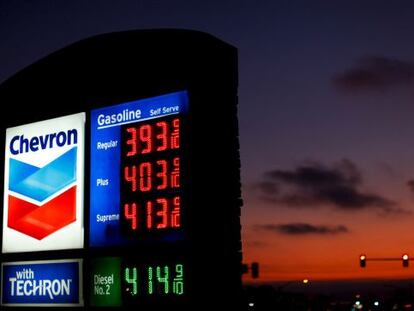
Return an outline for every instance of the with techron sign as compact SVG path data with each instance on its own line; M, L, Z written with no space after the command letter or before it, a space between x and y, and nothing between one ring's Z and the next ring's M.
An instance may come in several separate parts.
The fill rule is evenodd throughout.
M35 261L27 262L11 262L3 263L1 267L1 281L2 285L1 294L1 305L8 306L82 306L83 304L81 271L82 272L82 259L69 259L67 260Z
M3 223L3 252L17 252L83 248L83 205L84 139L85 113L76 114L6 129L4 190Z

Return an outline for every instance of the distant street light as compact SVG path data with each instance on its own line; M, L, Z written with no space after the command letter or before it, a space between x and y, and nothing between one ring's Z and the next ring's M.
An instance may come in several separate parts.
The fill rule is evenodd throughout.
M409 258L408 254L404 254L402 257L402 262L404 268L405 266L405 268L409 266Z
M356 301L354 305L354 308L358 310L363 309L363 306L361 302L360 301Z

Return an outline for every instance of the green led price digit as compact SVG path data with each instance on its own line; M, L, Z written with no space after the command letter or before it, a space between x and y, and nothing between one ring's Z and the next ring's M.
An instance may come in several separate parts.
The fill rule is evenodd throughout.
M180 295L184 294L184 266L181 264L175 264L175 270L174 277L171 281L172 276L170 272L170 267L166 265L167 266L160 266L148 267L148 294L151 295L155 293L168 295L169 294ZM170 290L172 286L172 291Z
M153 295L154 291L154 284L156 281L159 286L163 285L163 293L165 294L169 294L170 290L168 289L170 288L169 283L170 275L168 266L160 267L162 266L158 266L154 267L148 267L148 293ZM155 274L156 280L154 280L154 268L155 270Z
M137 268L135 267L133 268L132 269L132 278L130 275L130 268L126 268L125 271L125 280L128 284L132 284L132 292L128 287L127 291L129 291L132 296L133 296L137 295L138 291L137 272Z
M173 293L177 295L182 295L184 292L183 273L184 275L183 266L182 264L177 264L175 267L175 272L176 274L173 281Z
M157 266L156 268L157 280L159 283L163 283L164 285L164 293L167 294L169 293L169 268L168 266L164 266L164 275L162 278L161 274L161 270L162 270L160 266Z
M153 271L152 267L149 267L148 270L148 294L153 294Z

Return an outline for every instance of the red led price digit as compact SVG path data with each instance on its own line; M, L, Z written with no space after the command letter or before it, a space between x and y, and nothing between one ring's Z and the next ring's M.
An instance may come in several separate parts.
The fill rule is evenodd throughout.
M173 159L173 167L174 167L171 173L170 180L171 178L171 188L179 188L180 186L180 159L181 158L177 157Z
M151 163L147 162L145 162L140 164L139 169L140 178L139 179L139 188L141 192L146 192L151 190L152 186L152 167Z
M164 151L170 149L180 149L180 118L176 118L170 121L160 121L154 124L156 125L146 124L141 125L137 128L131 127L127 128L128 138L125 145L130 146L126 152L126 156L129 157L139 154L146 154L155 151Z
M161 218L161 220L157 225L156 229L161 229L166 228L168 224L167 221L168 203L168 201L164 198L160 198L156 199L156 201L161 208L161 209L157 211L156 215Z
M127 157L136 155L137 151L136 144L136 129L134 128L127 128L127 132L131 134L131 138L130 139L126 141L126 144L131 146L130 152L129 150L126 155Z
M145 202L146 214L146 225L147 229L158 229L173 228L177 228L181 227L181 215L180 198L181 197L177 196L170 199L164 198L158 198L154 200L156 201L149 200ZM130 220L130 225L132 230L138 230L138 207L136 203L125 203L124 206L124 213L125 219Z
M159 122L157 122L156 125L161 131L162 132L157 135L156 136L157 140L160 141L160 145L155 149L158 151L163 151L167 149L168 147L168 141L167 137L168 131L168 127L167 122L163 121Z
M136 167L135 165L131 166L132 167L126 166L124 169L124 177L126 181L131 183L131 191L135 192L137 190L136 175Z
M180 157L175 157L172 162L172 166L167 160L157 160L154 164L150 162L144 162L139 164L138 168L134 165L124 167L124 179L131 184L131 191L134 192L138 190L141 192L146 192L151 191L154 187L158 190L164 190L168 188L180 188ZM139 178L137 181L137 172ZM155 169L155 174L152 173Z
M139 123L134 126L126 127L123 134L124 144L122 163L123 185L122 194L129 196L136 197L138 191L143 194L139 196L138 201L123 201L122 206L124 217L124 221L130 229L137 232L141 230L161 230L181 227L181 198L179 194L181 189L181 160L176 151L169 153L163 151L180 149L180 131L181 121L178 117L174 119L150 121L146 123ZM180 284L175 291L180 292ZM152 156L143 156L150 153ZM168 195L175 193L174 197ZM154 269L154 278L156 272Z
M142 125L139 130L140 141L146 144L146 146L144 147L142 147L141 152L142 154L149 153L152 151L152 129L151 125L145 124L147 125Z
M168 185L167 168L167 161L165 160L159 160L156 162L159 168L161 169L156 175L161 181L157 186L157 190L162 190L166 189Z
M124 207L124 212L125 218L131 221L131 228L132 230L136 230L137 228L137 207L135 203L130 204L125 204Z
M177 118L172 121L173 128L170 140L171 144L171 149L177 149L180 147L180 143L179 139L180 139L179 135L180 125L180 119Z
M176 228L181 226L180 218L181 214L180 207L180 197L178 196L169 200L165 198L157 198L154 203L152 200L146 202L146 213L147 229L154 229L152 228L160 229L164 229L169 227Z
M150 201L148 201L146 205L147 213L147 228L150 229L153 227L152 217L153 203Z
M153 227L153 214L152 216L153 210L153 203L152 201L148 201L146 204L147 214L147 227L148 229L152 229Z
M174 197L173 200L173 208L171 214L171 227L179 227L181 226L180 217L181 212L180 211L180 197Z

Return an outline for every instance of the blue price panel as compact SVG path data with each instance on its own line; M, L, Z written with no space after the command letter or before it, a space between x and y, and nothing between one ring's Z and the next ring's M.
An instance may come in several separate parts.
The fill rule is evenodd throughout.
M5 306L47 306L51 307L62 306L83 306L83 301L81 275L81 265L82 261L80 259L72 260L37 261L25 262L11 262L2 264L2 295L1 304Z
M125 245L136 239L133 232L125 233L125 222L129 220L132 232L139 221L139 217L132 203L128 205L128 209L124 211L125 200L124 193L130 193L132 183L122 181L124 171L128 172L128 180L135 170L123 170L120 165L124 162L122 152L122 144L132 147L123 137L122 130L129 125L134 126L147 122L151 124L151 120L169 117L187 112L188 108L188 95L186 91L181 91L151 98L124 103L91 111L91 167L90 194L90 246L95 247ZM145 225L149 228L164 225L160 220L157 224L155 220ZM147 187L145 195L151 199L152 190ZM149 139L144 127L142 133L146 139ZM176 225L177 220L168 226ZM160 204L161 198L154 202ZM153 204L148 198L148 205ZM134 145L131 153L136 150ZM142 170L146 169L148 172L148 167L143 167ZM152 217L152 214L148 213L148 217ZM124 225L120 226L123 221Z

